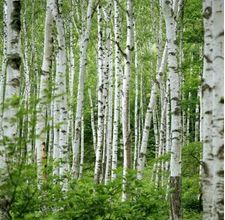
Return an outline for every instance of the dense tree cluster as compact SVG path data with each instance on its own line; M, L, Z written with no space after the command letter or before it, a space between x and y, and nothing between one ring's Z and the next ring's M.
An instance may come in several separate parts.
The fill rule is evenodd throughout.
M170 219L174 220L189 219L224 219L224 214L224 93L223 89L224 51L224 4L222 0L140 0L72 0L68 1L52 0L41 1L35 0L2 0L0 4L0 24L2 31L0 37L0 57L1 61L0 78L0 219L153 219Z

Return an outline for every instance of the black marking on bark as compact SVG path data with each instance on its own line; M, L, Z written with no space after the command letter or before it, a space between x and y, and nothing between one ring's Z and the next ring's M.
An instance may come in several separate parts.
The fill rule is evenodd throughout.
M202 161L202 165L204 177L205 175L206 177L209 176L209 169L207 165L204 161Z
M219 170L217 173L218 176L220 177L224 177L224 170Z
M210 114L211 116L212 112L211 110L207 111L206 110L205 114Z
M222 103L223 105L224 101L224 97L221 97L219 103Z
M206 55L204 55L204 59L205 58L207 63L212 63L212 60Z
M220 146L220 147L217 153L217 156L219 160L223 160L224 158L224 145Z
M8 57L8 65L10 65L13 69L17 69L17 71L20 67L21 61L21 57L17 54L13 54L9 56Z
M15 88L20 86L20 80L17 78L13 78L10 82L11 85Z
M174 111L174 115L180 115L180 108L178 107L176 107Z
M212 14L212 8L208 6L208 7L205 8L203 15L204 18L209 19L209 18Z
M67 131L66 130L62 130L60 131L64 134L66 134Z
M210 84L206 84L206 83L202 85L202 91L205 91L207 88L210 92L212 88L208 85Z
M174 53L176 52L170 52L169 54L173 56L177 55Z
M21 28L20 13L21 8L21 4L20 1L13 1L13 5L14 9L11 14L11 21L12 19L11 25L12 29L18 32L20 32Z
M165 2L165 4L169 5L171 3L169 2L171 1L167 0Z

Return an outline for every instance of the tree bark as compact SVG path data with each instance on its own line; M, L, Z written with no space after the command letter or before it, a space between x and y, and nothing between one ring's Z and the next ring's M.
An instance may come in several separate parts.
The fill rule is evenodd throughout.
M162 6L165 18L166 26L166 30L168 49L168 77L170 81L171 103L171 132L172 138L170 168L170 186L171 190L170 197L171 219L178 220L182 218L181 201L181 128L182 130L181 123L181 117L180 94L180 81L179 76L177 54L178 54L177 41L177 20L178 18L176 13L177 9L176 0L175 2L168 0L164 0Z
M113 134L112 155L112 170L111 177L113 181L116 177L116 173L115 173L117 166L117 162L118 154L117 156L118 150L118 135L119 125L120 105L120 84L122 72L121 63L121 55L119 49L120 40L121 36L121 21L120 17L118 1L114 0L114 29L115 35L114 39L116 43L115 44L115 79L114 100L114 109L113 130Z
M123 148L124 146L123 153L123 186L122 201L124 201L127 199L126 186L126 180L127 172L131 167L131 147L130 143L129 122L129 96L131 69L131 52L133 49L133 0L127 0L127 17L126 15L127 23L127 36L126 49L125 66L123 79L122 100L122 122L123 144Z
M224 219L224 72L224 19L224 0L214 0L212 3L212 14L213 24L212 28L213 38L213 61L212 65L213 71L213 85L212 108L213 112L212 117L212 138L213 158L213 172L214 173L213 182L214 187L213 194L214 201L213 202L213 214L212 219Z
M50 73L52 61L53 43L53 17L52 13L53 7L53 2L52 0L48 0L47 5L45 23L44 49L43 57L42 70L40 81L39 97L39 101L37 105L37 114L36 135L37 135L35 147L36 147L37 169L37 177L40 182L43 178L43 174L42 173L43 169L42 164L42 155L45 154L47 137L46 132L46 122L47 112L48 90Z
M7 41L6 54L6 77L5 86L4 109L2 115L2 128L4 128L2 132L0 150L0 168L1 174L0 186L5 183L5 180L9 174L7 172L7 162L9 162L13 159L9 157L17 147L19 142L18 121L17 113L19 108L20 100L20 88L21 84L20 73L21 58L20 51L21 53L20 44L21 20L20 16L21 10L21 4L20 0L12 0L7 2L7 7L5 4L4 6L6 10L6 28L7 38L5 44ZM1 206L0 211L0 219L7 219L7 208L5 211L4 206ZM9 195L5 195L1 200L1 203L7 202Z
M81 45L80 49L81 53L80 55L79 76L78 90L77 99L76 118L75 119L75 134L73 150L73 154L72 171L74 178L77 179L79 174L79 150L80 146L81 126L81 119L83 107L84 91L84 81L86 69L87 61L87 47L89 39L92 17L93 5L93 1L89 0L87 12L87 21L85 31L84 31Z
M212 27L213 23L212 16L212 0L205 0L203 3L204 31L205 29L204 36L204 59L202 83L201 94L202 92L202 135L201 135L203 143L203 153L202 158L203 156L202 182L203 186L202 190L203 194L202 198L203 200L203 219L212 219L213 197L214 193L213 192L213 159L212 136L212 104L213 74L213 68L212 63L213 59L212 55L213 47L213 36Z

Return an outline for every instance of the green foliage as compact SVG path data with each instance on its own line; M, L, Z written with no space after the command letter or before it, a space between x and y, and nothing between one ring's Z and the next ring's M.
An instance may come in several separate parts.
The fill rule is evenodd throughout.
M77 181L71 180L68 192L63 192L61 189L60 184L53 184L53 181L61 181L55 179L51 176L49 176L47 182L44 183L41 190L38 189L35 174L35 167L32 165L21 165L20 169L14 169L10 176L11 176L6 185L1 186L1 195L8 195L9 200L8 213L8 219L55 219L53 220L61 219L133 219L137 220L146 219L168 219L168 206L165 200L165 191L161 190L157 190L148 182L141 182L136 180L133 172L129 173L128 177L128 185L129 197L126 202L121 202L121 189L122 175L119 175L117 179L107 185L100 184L98 185L94 184L92 178L87 178Z
M184 209L184 214L185 218L183 219L202 219L201 214L202 209L201 198L201 190L199 173L200 165L200 152L202 151L202 147L201 143L197 142L193 142L183 147L182 152L182 185L182 202Z
M122 170L119 168L117 172L117 179L107 185L99 184L95 184L91 175L85 175L85 178L77 181L70 179L69 187L67 192L63 192L60 185L61 179L49 175L47 181L43 183L42 190L38 189L36 178L36 167L33 165L25 165L24 161L19 161L16 167L11 167L10 177L5 184L0 187L1 197L4 198L3 194L8 196L8 211L9 215L8 219L15 219L19 220L26 219L44 219L48 220L69 219L120 219L143 220L141 219L158 220L168 219L169 213L169 209L168 202L166 198L166 187L156 189L154 185L150 180L148 167L146 170L146 176L143 181L136 180L136 176L134 171L129 172L127 178L128 181L127 190L129 194L128 200L124 202L121 201L122 181ZM199 179L198 175L199 169L199 160L201 148L200 143L192 143L182 148L183 162L182 170L183 172L182 181L182 202L184 210L184 219L201 219L201 205L198 197L199 193ZM168 160L167 155L158 161L164 161ZM48 170L51 171L51 166Z

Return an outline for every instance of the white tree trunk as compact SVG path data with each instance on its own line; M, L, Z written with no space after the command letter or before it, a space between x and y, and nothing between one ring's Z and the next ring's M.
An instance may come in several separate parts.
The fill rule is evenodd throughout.
M81 179L83 175L83 171L84 157L84 120L82 115L81 128L81 146L80 161L79 175L79 179Z
M75 134L73 150L73 155L72 170L74 178L78 178L79 172L79 152L80 144L81 124L81 119L83 107L84 91L84 81L86 69L87 61L87 47L89 39L92 17L93 5L93 1L89 0L87 12L87 21L85 30L83 34L82 42L80 46L81 53L80 57L79 74L78 92L77 97L77 106L76 110L75 127Z
M155 109L153 111L153 125L155 140L155 159L157 159L159 153L158 153L160 149L159 148L159 133L157 119L157 113ZM157 162L155 162L153 166L152 179L153 181L155 178L155 185L158 186L158 182L159 178L158 174L159 168L158 170L159 166L158 168L159 163Z
M92 129L93 143L94 151L96 154L96 131L95 124L94 115L93 102L92 100L91 89L88 89L89 97L90 108L91 114L91 125Z
M21 54L20 45L20 32L21 28L20 23L20 16L21 4L20 0L13 1L7 1L7 5L4 5L4 9L6 10L6 39L5 43L7 43L6 51L6 72L5 93L4 102L5 106L2 113L2 121L1 125L3 129L2 133L0 138L4 145L0 145L0 164L1 176L7 175L6 171L7 161L11 151L16 148L18 140L18 121L17 114L20 102L20 83L21 85L20 74ZM3 217L4 211L1 214L2 209L0 212L0 217ZM1 185L5 178L1 178L0 185ZM3 72L5 67L3 62Z
M69 171L68 156L68 138L67 134L68 130L68 112L66 84L66 66L67 62L66 57L65 32L64 27L64 23L60 9L61 8L57 0L55 0L53 12L56 24L58 45L56 57L57 62L56 63L56 89L58 97L55 99L58 101L58 105L59 110L56 116L59 120L60 126L58 130L59 134L59 144L58 142L59 154L60 163L59 170L59 176L64 177L63 184L63 190L67 190L67 181L65 175Z
M166 113L166 145L165 149L166 153L170 153L171 149L171 114L170 97L170 85L169 80L167 80L166 91L167 100ZM169 171L170 166L170 162L168 160L165 164L165 170L168 171Z
M213 170L214 175L213 180L214 189L213 192L213 212L212 219L224 219L224 0L214 0L212 4L212 8L213 13L212 17L213 21L212 31L213 35L213 62L212 66L213 70L213 85L212 108L213 112L212 117L213 122L212 125L212 138L213 158L214 156L213 165L214 165Z
M114 0L114 28L115 36L114 38L116 43L115 44L115 79L114 100L114 109L113 130L113 134L112 155L112 170L111 177L113 181L116 177L116 175L115 171L117 167L117 160L118 154L117 156L118 148L118 133L119 125L120 105L120 84L122 71L121 66L121 56L118 45L120 43L121 33L121 23L119 10L119 6L117 0Z
M103 104L104 106L103 89L103 62L103 41L102 36L103 38L102 25L101 6L99 5L97 9L98 29L98 113L97 132L97 137L96 156L95 163L94 178L95 182L99 183L100 179L101 167L101 156L103 145L103 133L104 115L104 111Z
M133 165L133 169L136 169L137 162L138 142L139 135L138 130L138 116L139 118L138 105L139 88L138 79L138 51L136 39L136 31L135 22L134 25L134 41L135 61L134 60L135 64L135 102L134 119L134 140L135 138L134 145L134 152Z
M131 166L131 147L130 143L129 122L129 96L131 69L131 52L133 49L133 0L127 0L127 17L126 15L127 23L127 34L126 51L125 66L123 79L122 100L122 122L123 144L123 148L124 146L123 153L123 186L122 201L124 201L127 199L126 186L126 180L127 170L132 167Z
M113 63L112 56L112 51L111 36L111 32L110 27L107 27L106 33L107 35L107 52L108 52L107 56L107 60L109 75L108 104L108 113L107 126L106 145L106 161L105 180L105 184L107 184L110 179L110 175L112 159L112 136L113 108L113 70L112 61ZM110 13L111 15L111 4L107 5L110 9L107 14L107 17L106 22L109 23L111 18Z
M213 36L212 27L213 24L212 19L212 0L206 0L203 2L204 22L204 58L203 75L202 80L203 80L201 92L202 92L202 135L201 135L203 143L203 167L202 182L203 186L202 190L203 194L203 219L213 219L212 215L213 201L213 197L214 193L212 189L213 189L213 159L212 136L212 99L213 77L213 67L212 65L213 55L211 51L213 51L213 41L212 34Z
M28 60L29 55L28 52L28 38L27 31L26 20L25 15L26 17L26 12L25 10L23 17L22 22L24 37L24 58L23 56L24 64L24 70L25 86L24 103L25 101L26 108L28 112L25 121L26 119L27 128L25 136L26 138L26 147L28 163L31 163L32 161L32 148L31 139L32 131L30 123L32 119L31 120L30 105L31 88L30 81L30 70Z
M2 125L3 110L4 98L5 82L6 70L7 52L7 2L8 1L4 0L3 7L3 48L3 57L2 66L0 74L0 138L2 135L2 128L1 123Z
M8 14L7 7L7 2L8 1L4 0L3 11L3 32L4 36L3 41L4 39L3 59L2 68L0 74L0 140L2 140L3 136L3 129L2 125L3 121L4 103L5 82L6 73L7 51L7 32L8 34L7 28L8 24L7 19L7 12ZM5 159L4 146L2 145L0 145L0 169L3 169L5 166ZM1 181L0 183L1 185Z
M200 128L199 129L200 125L199 127L200 122L199 115L199 109L200 109L199 105L200 89L201 88L198 88L197 97L198 98L197 101L195 109L195 142L198 142L199 140L199 130Z
M181 131L182 127L181 126L181 119L180 96L180 80L179 76L177 55L178 51L177 46L177 18L176 8L173 4L173 1L165 0L163 2L163 10L165 18L168 49L168 76L170 81L171 101L171 129L172 141L171 150L170 173L170 186L173 190L170 195L171 214L171 218L175 220L181 219Z
M189 104L187 108L186 119L186 143L184 144L188 144L190 141L190 109ZM191 94L189 91L188 96L188 101L192 100L191 99Z
M42 66L42 72L40 81L39 98L39 102L37 105L37 114L36 135L37 135L35 147L36 147L37 172L38 181L39 180L43 179L42 168L42 157L44 154L46 150L46 141L47 137L45 129L46 127L47 102L47 95L49 83L49 78L51 66L52 57L53 45L52 40L53 42L53 37L52 33L53 27L53 18L52 11L53 5L52 7L53 2L52 0L48 0L47 5L45 23L44 47L43 61Z
M18 118L17 113L20 107L20 87L21 83L20 76L21 52L20 45L20 35L21 27L20 22L21 4L20 0L7 1L7 5L8 6L4 5L4 9L6 9L6 34L7 38L5 42L7 44L6 51L6 71L5 92L4 103L5 105L2 114L2 118L0 118L2 120L1 125L3 129L0 138L1 142L0 147L0 186L5 183L5 179L7 180L8 173L7 166L7 162L9 162L15 158L10 158L10 154L17 149L18 143L19 134L18 129ZM7 211L3 205L0 209L0 219L7 219ZM2 205L8 201L4 199L10 195L5 195L1 200ZM3 72L5 67L3 62ZM0 100L2 102L4 100Z

